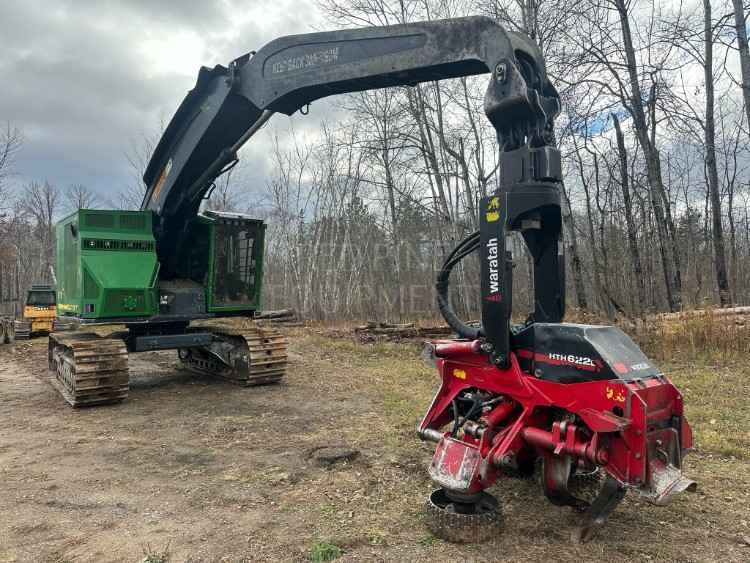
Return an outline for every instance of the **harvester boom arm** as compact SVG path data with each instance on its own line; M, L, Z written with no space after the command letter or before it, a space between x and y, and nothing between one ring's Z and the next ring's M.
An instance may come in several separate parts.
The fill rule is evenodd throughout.
M237 162L237 150L276 112L291 114L313 101L333 94L404 85L491 72L493 76L485 97L485 111L505 143L534 136L548 136L559 107L558 96L546 76L542 57L534 43L526 37L508 32L491 19L481 16L428 22L288 36L274 40L259 50L236 59L227 67L202 68L195 88L188 93L160 140L144 175L147 190L141 208L156 212L155 233L162 261L174 252L189 221L197 213L201 200L210 189L215 178Z

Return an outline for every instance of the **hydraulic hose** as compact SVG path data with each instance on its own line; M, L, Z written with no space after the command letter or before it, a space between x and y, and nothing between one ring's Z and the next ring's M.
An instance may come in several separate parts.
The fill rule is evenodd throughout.
M454 266L464 258L479 248L480 236L478 230L460 242L447 257L437 277L436 286L438 307L441 314L449 326L462 338L474 340L482 335L481 328L471 327L462 321L455 313L450 302L449 289L449 282L450 274Z

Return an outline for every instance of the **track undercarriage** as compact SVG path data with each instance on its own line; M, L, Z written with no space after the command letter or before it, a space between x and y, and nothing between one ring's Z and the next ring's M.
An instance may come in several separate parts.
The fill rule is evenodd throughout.
M285 373L287 360L287 347L286 338L276 330L254 327L237 329L229 327L218 327L212 331L214 338L212 343L207 346L178 349L178 354L183 367L196 373L217 376L243 386L254 386L275 383L281 380Z
M285 373L287 358L286 338L276 330L250 326L242 328L217 326L192 329L184 335L151 335L147 337L150 348L143 348L136 337L128 333L114 333L107 336L81 331L50 334L48 357L51 383L72 407L101 405L120 402L127 398L129 389L128 352L177 348L181 366L193 372L222 378L242 386L252 386L275 383L281 380ZM171 346L175 336L188 339L195 334L194 342L202 345L184 347Z
M50 373L50 381L70 405L75 407L99 405L122 401L127 397L129 389L128 350L124 341L119 338L106 338L90 332L74 332L65 334L54 333L50 335L48 356Z

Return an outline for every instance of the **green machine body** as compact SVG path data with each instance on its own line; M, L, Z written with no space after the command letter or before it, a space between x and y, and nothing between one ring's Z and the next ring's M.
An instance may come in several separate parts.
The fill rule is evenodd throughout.
M59 317L76 317L85 323L120 322L128 323L186 321L202 318L251 314L260 307L265 226L262 221L239 214L208 212L194 217L189 223L186 236L188 244L183 244L176 274L168 280L160 278L160 267L153 230L153 216L151 211L92 210L81 209L60 221L56 226L57 306Z

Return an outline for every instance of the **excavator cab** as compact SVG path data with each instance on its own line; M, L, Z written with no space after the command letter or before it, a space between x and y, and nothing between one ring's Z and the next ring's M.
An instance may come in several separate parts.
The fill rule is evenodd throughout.
M45 310L54 309L55 303L55 291L53 287L48 285L33 285L31 289L28 291L26 303L26 308L32 307L41 310Z

